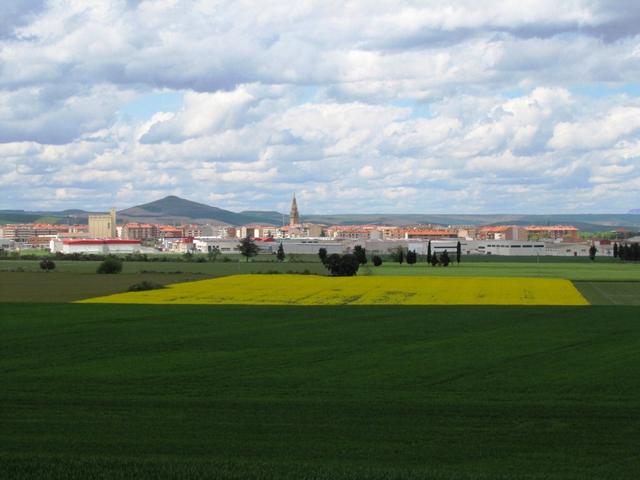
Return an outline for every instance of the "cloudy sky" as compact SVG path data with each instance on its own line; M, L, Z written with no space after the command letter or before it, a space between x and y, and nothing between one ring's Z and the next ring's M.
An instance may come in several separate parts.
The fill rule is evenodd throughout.
M640 3L636 0L520 0L394 1L148 0L3 0L0 24L0 209L123 208L171 194L229 209L287 209L294 190L303 213L387 212L424 213L484 213L621 212L640 207Z

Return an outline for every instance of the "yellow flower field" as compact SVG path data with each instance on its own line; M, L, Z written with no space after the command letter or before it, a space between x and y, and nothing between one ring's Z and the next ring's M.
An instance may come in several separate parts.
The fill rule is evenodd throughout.
M176 304L249 304L272 305L455 305L588 305L587 301L568 280L539 278L473 277L412 277L408 276L388 277L332 277L301 275L256 275L238 275L206 280L174 284L165 289L125 293L82 300L82 303Z

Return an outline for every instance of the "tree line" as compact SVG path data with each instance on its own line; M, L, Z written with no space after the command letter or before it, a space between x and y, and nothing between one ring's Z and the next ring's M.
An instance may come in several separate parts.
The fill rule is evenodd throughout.
M613 256L620 259L622 261L632 261L636 262L640 261L640 243L622 244L614 243L613 248Z

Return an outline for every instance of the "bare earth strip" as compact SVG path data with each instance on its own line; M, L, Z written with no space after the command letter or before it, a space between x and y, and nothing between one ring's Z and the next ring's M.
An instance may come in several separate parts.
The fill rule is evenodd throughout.
M238 275L170 285L167 289L119 294L82 300L82 303L173 304L228 304L259 305L474 305L588 305L589 303L570 281L563 279L529 278L455 277L326 277L306 275Z

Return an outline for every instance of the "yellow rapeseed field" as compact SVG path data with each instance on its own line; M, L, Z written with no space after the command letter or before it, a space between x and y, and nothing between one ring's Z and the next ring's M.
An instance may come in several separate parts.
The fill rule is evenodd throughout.
M238 275L206 280L174 284L165 289L126 293L81 300L85 303L181 304L248 304L271 305L454 305L589 305L569 280L538 278L473 277L421 277L417 276L379 277L332 277L301 275L255 275Z

